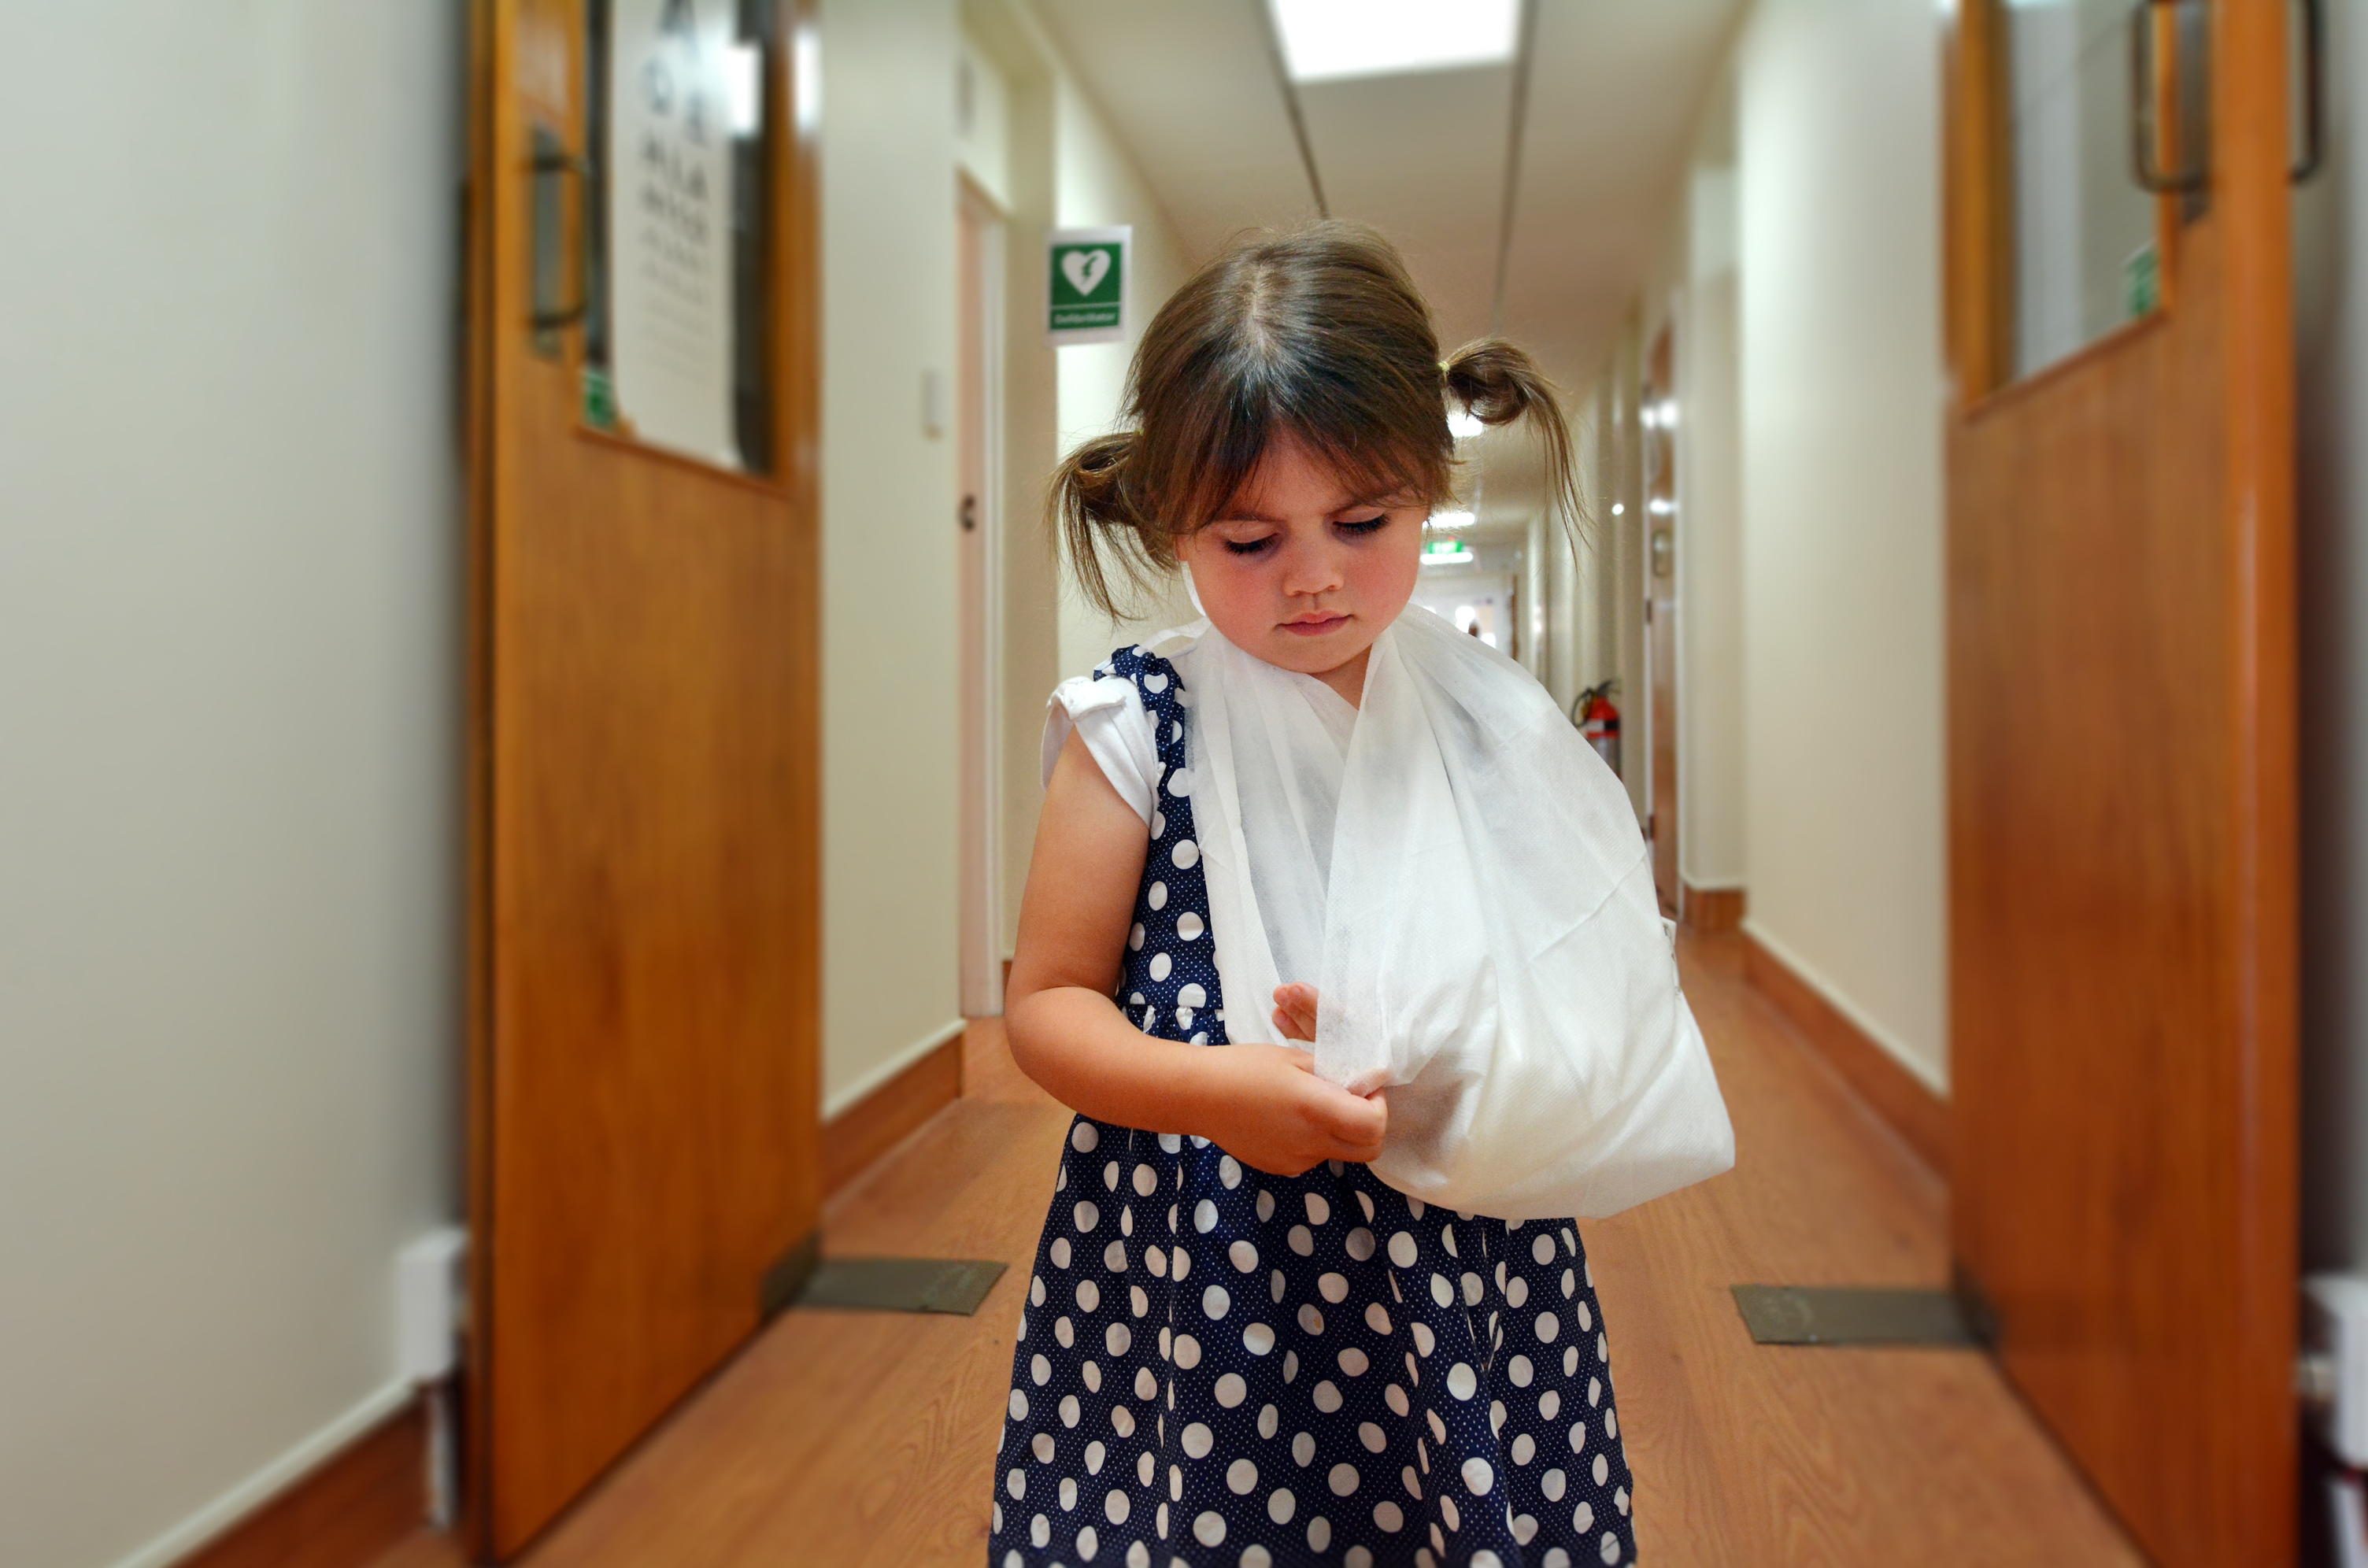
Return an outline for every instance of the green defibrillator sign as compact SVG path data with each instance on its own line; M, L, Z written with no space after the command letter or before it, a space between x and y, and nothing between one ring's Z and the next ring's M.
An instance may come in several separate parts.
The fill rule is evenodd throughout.
M1103 228L1054 230L1048 236L1048 335L1054 346L1119 341L1124 336L1132 226Z

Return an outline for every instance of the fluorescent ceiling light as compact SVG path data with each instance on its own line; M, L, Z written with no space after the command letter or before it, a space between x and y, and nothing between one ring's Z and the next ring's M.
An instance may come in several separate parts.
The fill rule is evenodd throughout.
M1452 436L1458 439L1474 437L1482 434L1486 427L1485 423L1475 415L1465 410L1449 413L1448 422Z
M1435 530L1451 531L1472 527L1476 523L1476 516L1474 512L1458 510L1433 513L1428 520L1428 526Z
M1269 0L1292 80L1308 83L1502 63L1512 59L1518 42L1519 0Z

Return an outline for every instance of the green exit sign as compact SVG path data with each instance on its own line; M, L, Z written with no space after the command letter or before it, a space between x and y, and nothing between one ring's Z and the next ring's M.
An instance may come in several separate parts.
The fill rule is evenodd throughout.
M1048 236L1048 335L1054 346L1120 341L1125 335L1128 274L1131 259L1132 226L1056 230Z

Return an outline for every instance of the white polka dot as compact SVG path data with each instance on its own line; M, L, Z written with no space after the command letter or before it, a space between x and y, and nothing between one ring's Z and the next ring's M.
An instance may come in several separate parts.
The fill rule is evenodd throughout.
M1249 1324L1243 1332L1243 1346L1249 1354L1261 1357L1270 1353L1275 1342L1275 1335L1271 1327L1262 1323Z
M1059 1415L1064 1426L1074 1428L1078 1423L1081 1413L1080 1403L1074 1394L1064 1396L1059 1407Z
M1393 1325L1387 1312L1380 1302L1369 1303L1364 1315L1367 1325L1377 1335L1387 1335L1393 1332Z
M1096 1205L1088 1201L1079 1201L1074 1208L1073 1218L1076 1228L1082 1233L1090 1232L1098 1226L1099 1215Z
M1168 677L1163 673L1150 673L1142 676L1142 684L1144 689L1156 695L1165 692L1168 685ZM1140 653L1140 648L1131 651Z
M1410 1402L1403 1388L1393 1382L1385 1390L1385 1401L1394 1413L1402 1418L1410 1415Z
M1128 946L1131 950L1141 951L1144 944L1146 934L1145 927L1141 922L1132 925L1128 938Z
M1575 1345L1565 1348L1563 1359L1563 1373L1565 1378L1575 1375L1577 1363L1577 1349Z
M1234 1460L1227 1469L1226 1481L1229 1490L1238 1495L1247 1495L1256 1486L1258 1474L1255 1463L1247 1458Z
M1609 1476L1608 1455L1600 1451L1595 1457L1591 1471L1595 1483L1600 1487L1607 1483Z
M1534 1373L1533 1366L1526 1356L1517 1355L1510 1358L1507 1369L1509 1381L1517 1387L1528 1387L1532 1381Z
M1313 1303L1303 1303L1298 1312L1297 1320L1303 1331L1312 1335L1320 1335L1324 1331L1324 1318Z
M1167 952L1160 952L1154 955L1148 966L1149 978L1156 983L1165 981L1173 968L1173 960Z
M1510 1307L1518 1309L1525 1304L1530 1293L1528 1282L1523 1278L1516 1277L1509 1281L1505 1288L1506 1301Z
M1435 1273L1430 1276L1430 1292L1435 1303L1441 1308L1448 1308L1453 1304L1454 1297L1453 1288L1443 1276Z
M1247 1382L1237 1374L1229 1372L1220 1376L1213 1388L1213 1396L1220 1406L1228 1409L1238 1407L1247 1397Z
M1309 1523L1306 1534L1310 1549L1319 1553L1328 1551L1332 1533L1328 1520L1319 1516ZM1370 1568L1371 1559L1369 1552L1365 1554L1363 1568Z
M1106 1268L1115 1274L1126 1271L1127 1262L1123 1242L1114 1240L1105 1248L1104 1258Z
M1041 1387L1048 1381L1051 1374L1051 1364L1048 1358L1040 1353L1030 1359L1030 1375L1034 1383Z
M1168 900L1168 890L1165 881L1155 881L1147 895L1146 901L1150 908L1155 911L1162 910Z
M1139 1399L1151 1400L1157 1392L1157 1381L1148 1366L1139 1368L1135 1377L1134 1387L1135 1396Z
M1594 1327L1591 1312L1587 1302L1579 1301L1575 1309L1576 1317L1581 1331L1591 1331Z
M1619 1563L1622 1554L1621 1548L1615 1533L1608 1530L1602 1534L1600 1555L1602 1562L1607 1565Z
M1213 1447L1213 1435L1210 1426L1195 1421L1186 1427L1181 1436L1181 1445L1188 1457L1196 1460L1205 1458Z
M1190 911L1187 911L1178 916L1177 923L1177 935L1182 941L1196 941L1206 930L1206 924L1200 915Z
M1113 1358L1123 1357L1132 1345L1132 1332L1128 1325L1122 1323L1111 1323L1105 1330L1105 1345L1107 1353Z
M1144 1254L1144 1264L1147 1271L1155 1278L1165 1278L1167 1267L1167 1255L1161 1248L1152 1245L1145 1248Z
M1080 1531L1076 1540L1078 1553L1084 1561L1090 1562L1099 1551L1099 1537L1093 1527L1088 1526Z
M1270 1553L1261 1545L1254 1544L1245 1550L1239 1560L1238 1568L1273 1568L1273 1560Z
M1539 1413L1542 1419L1553 1421L1558 1414L1561 1401L1559 1392L1549 1388L1539 1398Z
M1165 1502L1158 1506L1155 1517L1157 1533L1161 1539L1165 1540L1168 1529L1168 1506Z
M1599 1361L1608 1363L1609 1358L1607 1338L1599 1331L1596 1343L1596 1351Z
M1196 1231L1204 1234L1213 1229L1218 1218L1216 1208L1212 1200L1204 1198L1197 1202L1193 1210L1193 1224Z
M1024 1392L1015 1388L1011 1392L1008 1402L1008 1409L1011 1419L1018 1421L1026 1419L1029 1412L1029 1402Z
M1327 1379L1316 1383L1312 1394L1312 1402L1319 1412L1327 1415L1335 1413L1342 1407L1343 1398L1338 1387Z
M1593 1510L1589 1502L1582 1500L1575 1507L1573 1521L1575 1530L1584 1532L1591 1528L1594 1521Z
M1053 1240L1047 1251L1056 1267L1067 1268L1071 1260L1071 1246L1065 1236Z
M1360 1226L1352 1230L1344 1241L1345 1250L1352 1259L1360 1262L1370 1259L1374 1254L1376 1243L1374 1235L1369 1229Z
M1257 1421L1257 1429L1261 1439L1272 1439L1279 1428L1279 1413L1275 1404L1269 1403L1262 1406Z
M1204 1511L1196 1517L1193 1527L1194 1537L1203 1545L1212 1548L1222 1543L1226 1534L1226 1525L1222 1516L1212 1511Z
M1231 1244L1228 1249L1229 1259L1237 1271L1247 1273L1254 1271L1258 1267L1258 1256L1256 1247L1247 1240L1237 1239Z
M1304 1432L1294 1435L1291 1450L1294 1462L1304 1468L1312 1461L1315 1451L1315 1444L1312 1436Z
M1337 1304L1345 1300L1349 1287L1345 1277L1339 1273L1328 1271L1319 1276L1317 1286L1319 1292L1326 1302Z
M1509 1449L1510 1456L1517 1466L1526 1466L1535 1455L1536 1448L1534 1439L1529 1433L1521 1433L1517 1435Z
M1559 1502L1566 1490L1566 1478L1562 1469L1556 1468L1546 1471L1541 1480L1541 1492L1547 1502Z
M1204 1314L1212 1320L1221 1320L1230 1309L1230 1299L1228 1293L1221 1285L1212 1284L1204 1289L1201 1304Z
M1196 983L1188 983L1178 991L1178 1001L1182 1008L1187 1011L1205 1007L1207 1001L1207 994L1203 987Z
M1024 1499L1026 1486L1026 1475L1024 1470L1013 1467L1007 1474L1006 1490L1008 1496L1015 1500Z
M1576 1291L1577 1283L1575 1272L1566 1268L1562 1276L1562 1293L1565 1299L1572 1297Z
M1221 1156L1219 1170L1221 1183L1228 1191L1237 1187L1242 1178L1242 1167L1231 1155Z
M1545 1266L1554 1261L1555 1256L1554 1240L1550 1233L1541 1233L1532 1242L1531 1250L1534 1262L1540 1266Z
M1198 1366L1201 1358L1201 1347L1198 1339L1190 1335L1177 1335L1174 1346L1174 1361L1180 1369L1190 1370Z
M1033 1517L1030 1526L1030 1542L1040 1549L1049 1544L1050 1537L1050 1524L1046 1516L1041 1513Z
M1604 1424L1605 1434L1608 1440L1618 1438L1618 1421L1616 1410L1607 1410Z
M1269 1498L1267 1507L1269 1519L1277 1525L1289 1524L1295 1511L1295 1495L1287 1489L1277 1489Z
M1543 1342L1552 1342L1559 1334L1559 1322L1553 1312L1541 1312L1536 1318L1534 1327L1537 1337Z
M1492 1401L1490 1404L1490 1428L1492 1436L1500 1434L1508 1414L1506 1407L1501 1401Z
M1458 1361L1452 1367L1447 1379L1449 1391L1457 1400L1469 1400L1477 1390L1477 1378L1472 1368L1464 1362Z
M1191 790L1192 781L1190 769L1183 767L1178 767L1171 770L1168 776L1167 787L1171 795L1181 797L1189 796Z
M1200 853L1197 846L1190 838L1178 842L1171 853L1172 863L1179 869L1188 869L1199 862Z
M1467 1490L1475 1495L1485 1495L1493 1488L1495 1478L1493 1470L1485 1458L1474 1456L1464 1461L1461 1468L1462 1478Z
M1077 1495L1077 1485L1075 1478L1064 1478L1060 1483L1058 1494L1060 1506L1065 1511L1074 1511Z
M1327 1477L1327 1483L1334 1495L1344 1496L1351 1495L1358 1488L1361 1480L1360 1474L1354 1466L1342 1461L1332 1467Z
M1147 1294L1142 1287L1131 1285L1129 1289L1130 1309L1133 1315L1139 1318L1144 1316L1150 1308Z
M1283 1380L1286 1385L1292 1384L1295 1380L1299 1369L1299 1362L1295 1351L1286 1351L1283 1361Z
M1394 1533L1403 1528L1404 1520L1403 1511L1395 1502L1385 1501L1376 1506L1373 1516L1375 1526L1385 1533Z
M1152 837L1156 840L1165 837L1167 830L1166 819L1163 812L1155 812L1152 822Z
M1303 1224L1292 1225L1287 1234L1287 1242L1292 1252L1303 1257L1311 1256L1313 1251L1313 1235L1308 1227Z
M1415 1238L1408 1232L1399 1231L1392 1236L1388 1244L1388 1253L1392 1263L1400 1267L1411 1267L1417 1260L1418 1250Z
M1440 1511L1451 1529L1461 1529L1461 1509L1452 1497L1442 1494L1439 1499ZM1418 1496L1419 1489L1410 1468L1405 1476L1409 1492Z
M1121 1437L1132 1437L1135 1429L1135 1419L1132 1412L1121 1403L1111 1406L1111 1426Z
M1338 1352L1337 1359L1341 1370L1349 1377L1360 1376L1370 1368L1370 1360L1365 1352L1350 1346Z
M1433 1352L1436 1345L1436 1335L1428 1324L1417 1321L1410 1325L1410 1331L1420 1354L1427 1358Z

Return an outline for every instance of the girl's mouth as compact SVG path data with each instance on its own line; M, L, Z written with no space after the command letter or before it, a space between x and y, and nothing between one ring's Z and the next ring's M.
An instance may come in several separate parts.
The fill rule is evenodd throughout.
M1304 637L1322 635L1345 625L1350 618L1346 614L1336 612L1315 612L1281 623L1281 629L1288 632Z

